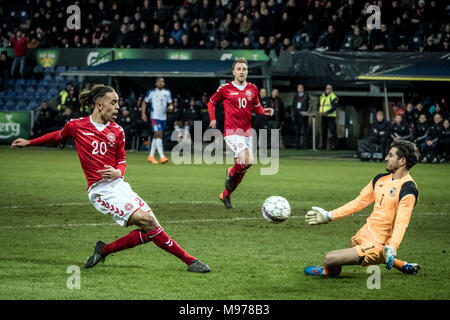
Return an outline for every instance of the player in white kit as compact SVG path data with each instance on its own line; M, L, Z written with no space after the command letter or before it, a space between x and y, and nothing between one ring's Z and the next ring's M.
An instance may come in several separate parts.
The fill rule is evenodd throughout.
M81 93L79 98L81 105L87 105L93 110L90 116L70 120L62 129L31 140L19 138L12 143L11 148L32 146L43 144L54 144L68 137L73 137L74 139L80 162L88 183L88 197L93 206L101 213L110 216L120 225L124 227L134 225L139 227L128 234L108 244L99 240L94 247L94 254L87 260L85 267L90 268L106 258L109 254L134 247L151 241L161 248L177 257L188 266L188 271L204 273L211 271L208 266L189 254L167 235L150 208L132 189L123 179L126 168L125 139L125 134L121 126L115 123L119 109L118 104L118 95L112 87L101 85L95 85L89 90L85 90Z
M143 102L141 112L142 119L144 122L148 122L147 111L147 104L149 105L150 109L151 124L153 132L153 138L151 143L149 155L147 160L154 164L158 164L158 162L154 156L157 149L160 156L160 160L162 164L167 163L168 161L164 154L162 136L163 138L163 132L166 126L167 114L167 108L172 107L172 101L171 92L164 88L165 84L164 78L158 77L155 82L156 88L148 91Z

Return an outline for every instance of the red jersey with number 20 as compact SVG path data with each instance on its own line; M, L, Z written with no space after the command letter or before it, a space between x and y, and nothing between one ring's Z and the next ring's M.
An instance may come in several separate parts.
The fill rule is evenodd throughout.
M223 104L225 113L224 136L231 135L236 135L251 136L251 115L252 111L258 114L264 114L263 108L260 104L259 99L258 88L254 84L247 82L245 86L240 88L232 82L229 82L221 86L220 86L210 99L209 109L210 119L215 121L215 105L223 100Z
M70 120L62 129L48 135L53 135L51 140L45 138L47 135L30 141L31 145L62 140L70 136L74 138L80 162L88 183L88 187L98 181L102 180L102 175L96 171L104 169L106 164L115 168L126 163L125 144L125 135L122 127L114 122L110 122L105 125L94 123L90 116L86 117Z

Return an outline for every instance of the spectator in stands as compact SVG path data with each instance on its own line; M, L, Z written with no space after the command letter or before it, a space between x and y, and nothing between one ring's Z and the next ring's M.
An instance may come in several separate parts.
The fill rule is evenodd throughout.
M0 78L6 79L9 78L9 75L11 71L12 63L11 59L8 55L6 50L3 50L0 55Z
M183 140L184 130L182 129L183 121L183 111L178 98L174 98L173 101L172 107L168 108L167 113L167 126L169 130L173 130L177 132L177 137L179 142L182 138Z
M63 106L63 107L59 113L57 114L56 115L54 120L55 130L60 130L65 126L68 121L74 118L73 113L71 108L66 106Z
M316 50L323 51L337 51L340 47L340 40L338 36L335 31L334 26L330 24L328 27L327 31L323 36L322 40L319 45L319 48Z
M267 48L267 44L266 39L264 36L259 36L257 44L255 45L255 49L261 50L265 50Z
M440 139L438 143L438 151L441 163L446 162L449 160L450 154L450 120L448 119L444 119L442 123L442 126L440 135Z
M68 84L67 82L65 89L64 89L59 93L57 110L59 110L58 111L62 109L62 106L66 104L66 100L69 95L69 93L73 87L73 85L70 81Z
M15 56L12 64L11 73L11 77L15 77L16 70L18 67L19 71L20 77L24 78L25 71L27 47L29 40L21 30L17 30L15 37L11 37L10 41L14 49Z
M384 112L379 109L376 113L376 118L372 126L372 130L371 134L368 139L371 144L379 145L384 157L386 156L389 151L390 145L390 126L389 122L385 119Z
M254 49L253 45L251 44L250 39L249 37L244 37L243 42L240 44L239 49L243 49L250 50Z
M425 140L422 144L420 150L423 157L422 159L422 163L430 162L435 163L439 162L437 151L438 142L440 139L440 135L442 131L442 118L440 114L435 114L433 118L433 122L428 129L427 134Z
M126 24L122 24L119 32L116 36L115 41L115 47L120 48L126 48L128 45L128 28Z
M410 127L406 121L404 120L402 115L398 114L397 114L391 127L391 137L394 143L400 140L410 140L412 136L411 128Z
M276 40L275 36L271 35L268 42L265 50L265 54L268 56L272 54L273 53L277 56L279 56L280 52L280 47Z
M179 44L181 43L183 34L183 30L182 29L179 21L176 21L173 25L173 27L171 31L170 36Z
M133 121L133 119L127 106L122 106L118 115L118 117L116 121L123 129L125 134L125 149L128 150L132 148L132 144L133 138L135 135L135 127ZM119 102L121 98L122 100L123 102L123 97L119 97Z
M43 100L45 101L42 101L40 109L38 114L37 119L33 128L33 135L34 137L38 137L51 131L51 130L54 125L54 120L55 112L49 105L47 100Z
M331 84L327 84L324 93L322 93L319 99L319 105L317 110L322 117L321 121L322 131L322 145L320 149L327 149L328 131L330 131L332 138L332 142L331 149L337 149L337 138L336 115L336 110L338 106L338 98L333 91L333 88Z
M393 111L395 115L402 115L402 117L405 113L405 108L404 110L403 105L401 101L398 101L397 104L393 104L392 109L393 107Z
M281 50L284 51L294 51L294 46L289 38L284 38L282 43L280 47Z
M291 106L291 115L294 125L295 129L296 141L296 149L304 148L305 149L310 147L310 143L308 123L309 118L306 114L311 112L312 108L312 104L311 99L309 94L305 92L303 84L298 84L297 88L297 92L294 96Z
M428 112L425 110L424 109L423 104L422 102L418 102L413 112L415 121L417 123L419 119L419 117L422 113L425 114L426 118L429 119L430 119Z
M201 114L199 106L198 106L194 97L191 97L188 104L183 111L184 127L185 131L183 136L187 137L189 132L189 137L190 135L190 131L193 127L194 125L194 121L202 120L201 118Z
M411 126L414 126L415 122L414 113L413 104L414 103L410 102L408 103L407 103L405 112L403 116L404 120Z
M391 35L388 31L388 26L384 23L382 24L381 25L381 29L376 29L372 31L371 36L373 48L374 51L391 51L394 49Z
M419 117L417 122L415 125L414 129L413 140L412 140L417 146L420 151L421 147L421 146L425 141L429 127L428 121L427 117L425 113L421 113Z
M75 117L82 117L88 115L89 115L88 108L87 106L81 106L79 102L78 95L75 88L72 85L69 89L69 90L68 94L63 105L71 109ZM62 99L61 95L60 98Z
M350 49L353 50L367 50L368 48L367 43L368 45L368 40L366 34L360 30L359 26L355 26L353 36L350 42Z
M314 18L313 14L308 14L307 19L300 31L300 36L299 47L298 49L306 48L310 48L316 40L319 29L319 27L317 23Z
M268 122L269 136L272 136L272 130L281 129L284 123L285 119L285 107L283 102L279 94L279 90L275 88L271 92L270 103L269 107L273 109L273 115L268 117ZM269 148L271 145L271 139L269 139Z
M268 117L264 115L255 114L251 116L254 118L252 122L253 122L253 128L259 133L260 128L261 129L268 129ZM270 107L270 99L267 95L267 90L264 88L260 88L259 93L259 99L260 103L263 108L267 108Z

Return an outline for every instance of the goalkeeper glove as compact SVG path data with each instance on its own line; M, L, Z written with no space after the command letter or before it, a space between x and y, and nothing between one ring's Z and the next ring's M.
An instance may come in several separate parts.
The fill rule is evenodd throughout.
M323 209L319 207L312 207L312 210L308 211L305 216L306 222L311 225L314 225L327 223L331 221L331 215L332 217L331 211L326 211Z
M383 255L385 259L386 263L386 267L388 270L392 268L393 266L395 256L395 252L393 248L394 247L388 246L390 245L385 245L383 251Z

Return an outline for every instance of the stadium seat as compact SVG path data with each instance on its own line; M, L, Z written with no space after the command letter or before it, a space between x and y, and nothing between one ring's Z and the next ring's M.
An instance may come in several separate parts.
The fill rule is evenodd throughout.
M23 87L22 86L18 86L14 88L14 90L16 93L16 95L23 95L24 91L25 92Z
M62 75L58 74L57 74L54 79L54 80L59 82L64 81L64 77Z
M55 88L50 88L49 92L48 90L48 95L50 95L52 97L58 96L59 91Z
M37 80L33 78L31 78L26 81L26 85L27 87L30 86L35 86L37 84Z
M49 81L44 79L41 79L38 84L38 90L43 87L44 87L44 90L46 86L47 87L49 83Z
M15 110L22 110L26 108L27 106L26 102L23 100L19 100L21 101L17 101L16 104Z
M56 68L56 72L59 73L64 72L66 71L66 67L64 66L59 66Z
M48 81L52 81L53 79L53 77L51 73L46 73L45 72L44 77L43 79Z
M36 101L32 101L30 102L29 102L27 106L27 110L30 111L36 109L39 105L40 104Z
M0 99L3 99L5 96L5 92L4 91L0 91Z
M25 85L26 81L24 78L20 78L15 81L15 85L23 85L21 86Z
M15 108L16 104L15 99L10 99L12 100L8 100L5 105L6 109L9 110L13 110Z
M44 70L41 66L36 65L33 69L33 73L43 73L43 69Z
M21 9L18 13L18 19L20 23L24 23L26 22L28 18L28 14L26 9Z

